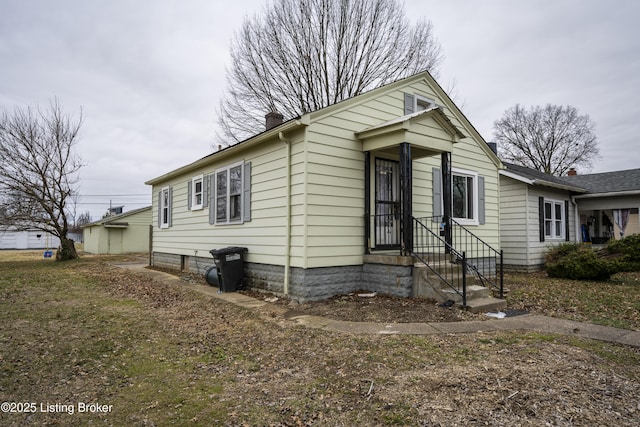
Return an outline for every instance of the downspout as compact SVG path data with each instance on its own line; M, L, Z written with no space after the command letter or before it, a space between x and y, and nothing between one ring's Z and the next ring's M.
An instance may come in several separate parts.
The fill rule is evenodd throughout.
M579 230L578 227L580 223L579 215L577 203L574 195L571 195L570 198L571 204L573 205L574 209L574 220L575 238L575 242L577 243L581 243L582 241L582 232L581 227Z
M286 208L285 257L284 274L283 293L288 296L289 293L289 281L290 259L291 229L291 142L284 136L283 132L279 132L278 137L285 144L286 150Z

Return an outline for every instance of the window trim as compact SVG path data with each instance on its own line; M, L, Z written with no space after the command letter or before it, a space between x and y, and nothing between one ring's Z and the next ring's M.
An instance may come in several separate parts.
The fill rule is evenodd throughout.
M194 176L191 181L191 195L190 193L191 201L191 211L200 210L204 209L204 200L205 194L204 189L205 183L204 178L204 174L199 174L201 175ZM196 186L197 182L200 182L200 193L196 192ZM198 193L200 196L200 204L196 203Z
M170 222L171 208L171 195L170 188L171 187L167 186L160 189L160 198L159 203L160 209L159 213L160 217L160 228L163 229L169 228L171 226ZM166 195L166 205L165 202L165 193Z
M545 240L566 240L566 231L565 227L567 215L565 208L565 201L554 199L544 198L543 203L543 227ZM551 217L547 219L546 210L547 203L551 208ZM556 206L560 206L561 218L556 218ZM550 234L547 234L547 221L550 221ZM558 234L557 225L560 224L560 229Z
M437 103L432 99L418 94L414 94L413 110L414 112L418 112L418 105L425 105L426 103L425 110L438 106L437 105Z
M245 221L244 191L245 185L245 161L239 161L218 169L213 172L214 179L212 183L213 188L211 190L212 197L210 205L210 209L214 210L214 216L215 220L214 225L232 225L243 224ZM231 179L231 175L230 170L236 167L240 167L241 179L239 193L232 195L237 196L240 204L240 211L238 219L231 219L230 216L231 187L230 183ZM219 219L217 214L218 210L218 174L227 171L226 178L226 193L225 197L226 203L226 216L225 220Z
M472 210L472 218L460 218L453 216L453 209L452 212L453 219L461 225L473 225L475 226L480 225L479 218L479 176L477 172L458 168L452 168L451 177L452 182L451 189L452 192L451 197L452 206L454 198L453 189L453 181L455 176L471 177L472 179L473 203Z

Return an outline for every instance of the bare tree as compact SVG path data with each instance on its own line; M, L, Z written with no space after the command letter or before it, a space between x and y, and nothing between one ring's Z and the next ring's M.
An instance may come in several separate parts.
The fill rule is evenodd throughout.
M422 19L412 26L406 17L403 4L395 0L275 0L259 15L245 19L241 28L234 36L231 47L232 66L227 71L227 91L219 107L218 122L220 130L217 136L218 142L224 145L237 142L264 130L264 115L268 112L279 112L287 119L322 108L379 86L425 70L435 71L443 58L440 46L434 36L431 22Z
M72 233L82 234L82 227L86 225L91 223L91 215L89 211L86 211L77 216L69 230Z
M0 218L0 224L14 227L18 229L37 229L51 234L60 238L61 246L57 252L56 259L60 261L77 258L74 242L67 237L71 224L69 220L71 216L70 210L76 191L77 178L76 174L82 165L80 159L74 152L74 148L82 122L82 112L77 120L65 113L57 100L53 100L45 111L39 107L16 108L12 114L3 109L0 113L0 210L3 214Z
M548 104L544 107L531 107L528 111L518 104L504 112L504 117L494 122L494 139L498 144L501 157L506 160L547 173L558 176L564 175L570 168L577 167L589 168L593 160L598 157L599 151L595 134L595 126L588 115L580 115L578 110L571 106L560 106Z

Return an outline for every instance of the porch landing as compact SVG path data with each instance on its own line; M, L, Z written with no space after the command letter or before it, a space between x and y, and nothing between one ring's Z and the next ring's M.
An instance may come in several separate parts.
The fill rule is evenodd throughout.
M462 308L462 297L458 292L445 284L442 278L447 279L450 283L454 283L459 292L461 292L461 283L456 283L456 279L460 277L460 271L461 265L450 263L444 266L431 265L435 272L412 256L404 256L385 253L381 254L369 254L364 256L365 272L370 271L369 279L378 281L383 279L391 289L380 291L391 294L404 294L404 296L420 297L433 299L441 303L453 300L453 304ZM493 297L490 289L471 282L467 287L467 293L466 310L476 313L498 310L506 307L506 301ZM400 286L404 291L398 292ZM406 282L410 278L410 283Z

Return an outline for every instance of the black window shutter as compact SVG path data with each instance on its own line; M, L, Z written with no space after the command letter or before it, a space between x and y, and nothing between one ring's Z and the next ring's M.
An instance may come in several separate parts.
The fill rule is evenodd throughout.
M191 210L192 204L192 182L190 179L187 184L187 206L188 210Z
M404 95L404 114L406 115L414 113L414 95L406 93Z
M565 240L568 241L570 240L569 219L569 201L565 199L565 207L564 211L565 219Z
M545 240L545 228L544 207L544 197L539 197L539 234L540 242L544 242Z

